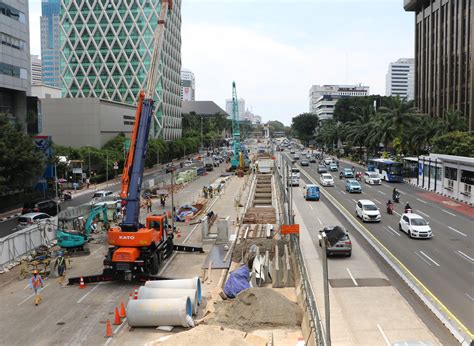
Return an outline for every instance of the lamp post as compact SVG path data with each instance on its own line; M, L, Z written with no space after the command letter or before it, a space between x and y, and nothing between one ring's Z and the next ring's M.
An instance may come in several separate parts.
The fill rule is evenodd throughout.
M56 215L60 214L59 213L59 205L58 188L58 184L57 169L57 165L55 162L54 167L55 183L55 187L56 205Z
M90 150L90 146L88 146L88 160L89 176L89 180L91 177L91 159Z
M326 335L326 345L331 346L330 327L330 305L329 294L328 273L328 269L327 254L326 250L327 246L327 237L325 232L321 232L320 237L322 248L322 258L324 290L325 309L326 331L325 329Z

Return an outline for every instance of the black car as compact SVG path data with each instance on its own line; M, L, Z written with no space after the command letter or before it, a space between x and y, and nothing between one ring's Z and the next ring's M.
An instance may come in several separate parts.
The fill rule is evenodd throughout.
M319 165L318 168L318 173L327 173L327 169L325 165Z
M57 202L53 200L41 200L43 201L29 202L25 202L23 206L22 213L23 214L31 213L34 212L38 212L45 213L52 216L55 216L61 209L59 205L57 205Z

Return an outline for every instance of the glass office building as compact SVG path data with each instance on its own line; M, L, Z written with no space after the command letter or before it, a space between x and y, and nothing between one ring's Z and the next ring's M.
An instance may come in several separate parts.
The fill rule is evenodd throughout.
M156 28L161 7L161 0L118 0L114 1L94 0L62 0L60 25L61 31L61 85L63 97L73 98L84 97L94 97L126 104L135 104L140 91L145 88L147 73L150 67L154 41L154 32ZM152 137L162 136L166 140L181 138L181 101L180 97L181 45L181 0L173 1L173 7L166 21L166 26L159 70L159 81L156 88L154 97L156 104Z
M41 27L41 58L43 73L42 79L44 84L56 87L60 87L60 65L59 38L60 0L42 0L42 15L40 19Z

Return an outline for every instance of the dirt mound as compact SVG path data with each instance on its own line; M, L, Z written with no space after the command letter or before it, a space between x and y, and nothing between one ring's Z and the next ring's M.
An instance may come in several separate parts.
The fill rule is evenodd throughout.
M254 259L252 251L256 248L252 245L259 246L260 254L265 255L265 251L269 251L270 259L273 259L275 250L275 246L278 245L279 254L281 257L284 252L284 245L288 244L289 245L287 241L282 239L278 240L274 239L256 238L258 239L248 239L241 242L235 246L233 251L232 258L233 262L240 262L242 259L242 255L244 258L244 262L246 262L250 259Z
M216 303L215 314L207 320L207 324L214 324L230 326L245 331L250 331L256 329L261 329L283 327L293 327L300 326L302 321L302 312L299 306L292 302L282 295L269 288L251 288L238 294L235 299L230 299Z
M182 345L205 346L219 346L223 345L240 346L265 346L267 343L264 338L254 335L245 333L241 331L215 326L205 326L201 325L188 331L176 334L168 338L164 341L157 341L150 343L153 345L181 346Z

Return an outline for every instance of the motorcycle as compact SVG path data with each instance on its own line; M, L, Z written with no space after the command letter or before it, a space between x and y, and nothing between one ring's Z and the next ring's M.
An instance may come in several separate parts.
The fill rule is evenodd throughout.
M362 174L361 172L357 172L355 176L356 180L360 182L362 179Z
M410 208L405 208L404 212L407 213L412 213L412 209Z
M343 177L343 175L342 171L339 175L339 177L342 181Z
M72 195L71 192L67 191L63 193L63 200L66 201L70 200L72 199Z
M393 213L393 211L394 207L392 203L388 203L390 204L387 204L387 214L392 215Z
M392 198L395 203L400 203L400 195L401 194L397 193L392 196L394 198Z

